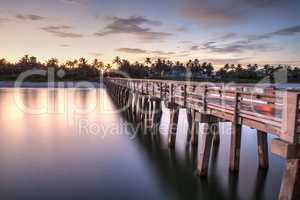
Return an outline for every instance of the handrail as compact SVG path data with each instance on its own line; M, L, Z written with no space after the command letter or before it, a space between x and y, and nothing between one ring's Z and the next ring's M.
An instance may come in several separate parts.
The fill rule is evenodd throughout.
M285 107L285 97L288 92L296 95L300 95L298 91L293 91L278 89L271 85L243 84L234 84L226 85L222 83L197 82L189 81L158 80L144 79L105 78L110 82L136 92L162 99L173 104L174 103L183 107L192 107L199 112L210 114L230 121L234 120L234 116L237 116L237 120L242 122L244 124L259 130L270 131L276 135L281 135L284 131L282 127L288 122L286 118L290 112ZM294 125L296 130L300 128L300 123L297 118ZM235 100L238 93L239 99L238 105L239 109L235 109L236 104ZM296 111L297 105L294 105ZM297 133L288 133L294 135Z

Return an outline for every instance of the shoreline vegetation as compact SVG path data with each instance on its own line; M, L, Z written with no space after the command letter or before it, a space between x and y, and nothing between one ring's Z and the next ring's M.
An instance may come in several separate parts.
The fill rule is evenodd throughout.
M278 66L268 65L260 66L256 64L244 66L240 64L226 64L222 67L218 68L214 67L212 63L200 63L198 59L183 62L159 59L154 60L147 58L142 62L137 62L131 63L127 60L116 57L111 64L107 64L97 59L90 62L84 58L72 60L61 63L55 58L50 58L46 63L39 62L35 56L24 55L20 60L15 63L8 62L6 59L0 59L0 87L5 83L16 81L21 74L30 70L43 70L52 71L54 82L69 82L86 81L100 83L100 76L121 77L126 77L142 79L186 80L198 81L215 82L258 83L300 83L300 69L298 66L284 65L276 65ZM49 81L48 75L43 76L39 75L31 75L23 81L30 83L40 83Z

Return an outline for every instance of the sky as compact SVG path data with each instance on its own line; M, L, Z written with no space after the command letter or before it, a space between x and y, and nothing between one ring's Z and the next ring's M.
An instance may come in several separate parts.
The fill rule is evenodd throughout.
M76 58L85 57L90 60L97 58L107 63L112 61L115 56L130 60L143 62L147 56L153 59L160 58L183 62L196 58L204 62L211 62L219 67L227 63L256 64L287 64L300 66L300 0L145 0L16 0L0 0L0 57L4 57L10 61L15 62L26 54L33 55L42 61L54 57L63 62Z

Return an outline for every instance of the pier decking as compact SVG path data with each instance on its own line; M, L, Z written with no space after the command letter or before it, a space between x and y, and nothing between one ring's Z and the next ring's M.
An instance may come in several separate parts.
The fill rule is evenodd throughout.
M169 147L172 148L175 146L179 109L182 108L187 109L189 128L188 138L192 145L197 145L198 141L198 136L201 136L198 148L199 152L197 170L199 176L206 176L209 164L210 152L212 143L218 144L220 139L218 131L218 124L221 122L231 122L231 137L229 169L234 172L239 170L239 166L241 142L242 125L257 129L259 166L265 169L269 168L268 157L268 149L267 134L275 135L277 139L273 139L271 146L271 152L286 159L286 164L279 195L279 199L299 199L300 187L300 104L300 91L280 90L269 86L265 87L258 85L243 84L239 85L235 84L227 85L221 84L177 81L151 80L112 78L105 78L105 83L112 97L118 105L125 108L129 118L136 122L142 123L145 130L151 133L155 133L158 129L162 113L161 104L163 101L170 110L170 119L168 139ZM199 134L197 127L199 123L204 123L203 133Z

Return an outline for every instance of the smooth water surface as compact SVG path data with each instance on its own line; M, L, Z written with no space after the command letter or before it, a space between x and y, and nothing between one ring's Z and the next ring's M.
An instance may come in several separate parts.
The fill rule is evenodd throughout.
M169 121L168 110L164 109L162 120L160 137L154 137L134 134L135 127L130 127L119 113L104 89L85 90L63 89L21 89L0 89L0 199L115 199L185 199L189 200L198 199L276 199L279 191L284 161L270 154L270 168L267 172L258 169L256 137L256 131L247 127L243 127L240 173L236 175L230 174L228 170L230 131L230 126L226 124L221 125L221 146L213 148L209 171L208 179L200 179L195 174L197 158L197 151L186 144L187 123L185 110L180 110L180 115L177 141L175 150L171 151L167 148L166 135Z

